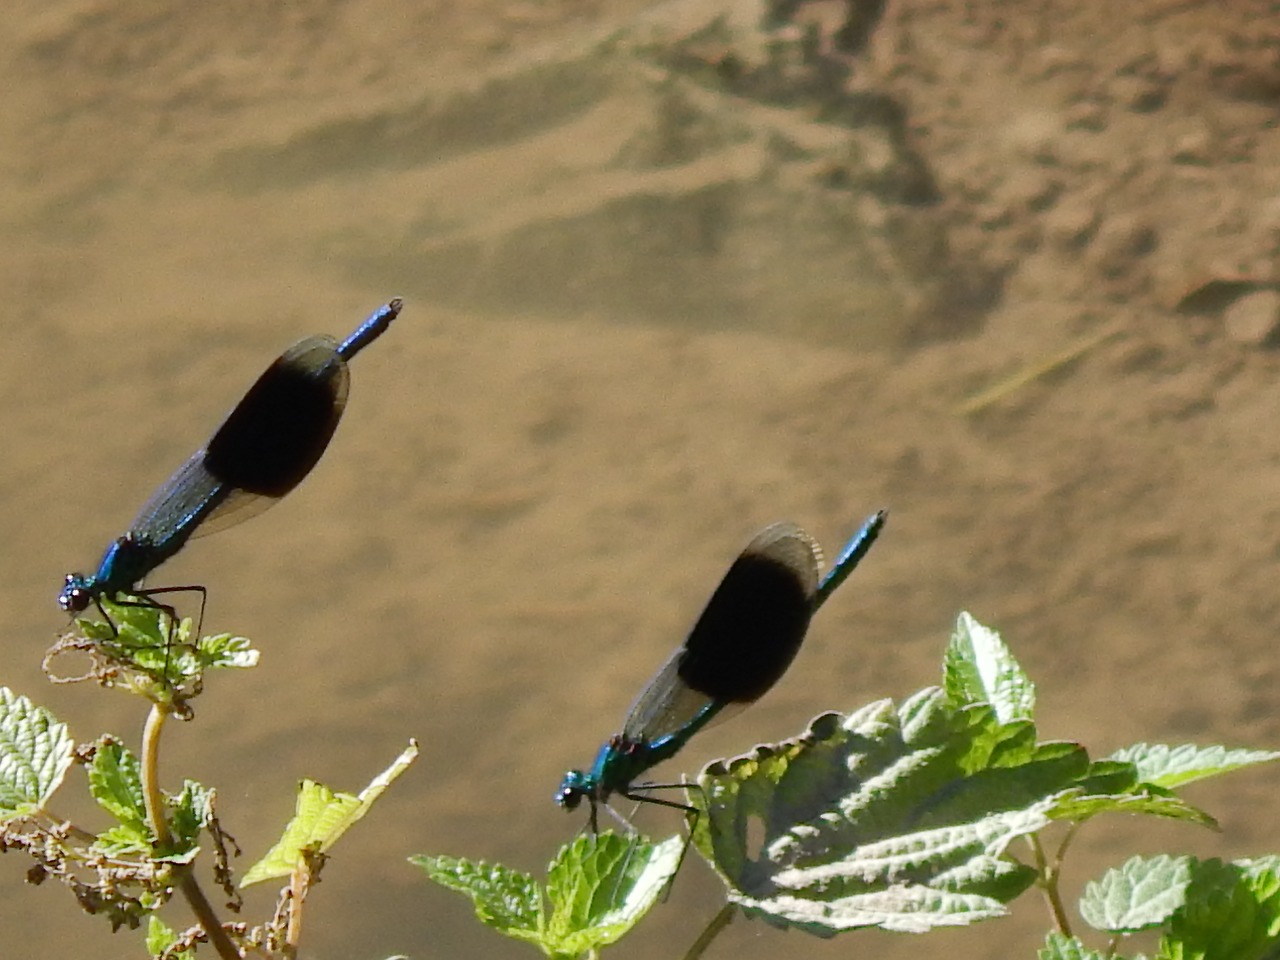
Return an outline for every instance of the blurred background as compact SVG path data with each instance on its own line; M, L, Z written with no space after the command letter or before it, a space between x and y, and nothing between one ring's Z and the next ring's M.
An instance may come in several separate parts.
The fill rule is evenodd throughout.
M800 732L813 714L906 695L939 679L942 648L960 609L1000 630L1040 686L1041 736L1081 739L1097 757L1135 741L1277 747L1280 401L1280 3L1137 0L1123 9L1090 0L862 0L819 2L580 0L308 0L287 4L150 0L13 0L0 39L0 269L5 287L0 595L9 620L4 683L55 710L84 741L106 730L136 742L145 713L129 696L44 683L39 658L66 623L54 600L66 572L90 569L154 488L207 437L267 363L302 335L343 334L393 294L407 302L391 332L354 362L348 412L325 458L299 489L263 517L189 546L150 583L207 585L206 629L252 636L264 654L257 671L213 678L192 722L170 730L162 765L168 789L190 777L216 787L222 821L254 862L289 818L299 777L357 792L415 736L423 756L337 849L307 907L308 958L530 956L478 926L466 901L431 886L403 858L415 853L465 854L536 872L583 824L550 801L564 769L588 764L643 684L680 641L729 562L760 526L791 518L834 551L873 508L891 509L885 536L818 618L791 672L756 707L698 738L658 776L693 775L707 760ZM1275 851L1277 771L1256 770L1190 791L1224 826L1221 834L1119 819L1090 825L1077 840L1066 889L1135 853L1165 849L1228 857ZM0 930L11 956L140 957L141 938L80 913L61 888L24 889L25 860L0 857ZM717 908L718 882L694 861L618 956L680 955ZM922 941L867 931L824 942L739 921L713 947L714 956L915 956ZM957 959L1032 955L1047 921L1030 897L1010 919L929 936L930 949ZM639 825L660 836L680 822L649 809ZM256 891L245 919L269 916L274 891Z

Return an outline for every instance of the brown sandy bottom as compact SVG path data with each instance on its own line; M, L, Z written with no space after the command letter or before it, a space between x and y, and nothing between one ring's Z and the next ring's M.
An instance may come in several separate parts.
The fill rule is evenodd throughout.
M0 46L6 353L1 580L14 652L4 682L54 708L83 739L105 730L136 738L143 712L122 696L41 685L38 654L61 624L51 597L67 569L85 567L278 350L309 332L343 333L390 294L409 299L396 328L355 363L348 416L316 474L282 506L240 528L190 546L156 581L209 585L208 627L251 635L265 652L260 670L213 681L193 723L174 730L164 760L168 787L189 776L218 787L222 817L253 860L288 817L298 777L357 790L414 735L424 756L340 847L309 904L308 957L524 956L477 926L463 901L427 886L402 859L419 851L486 857L534 871L581 826L549 800L563 769L587 763L640 686L676 644L732 556L766 522L794 518L833 550L874 507L892 510L883 541L820 616L790 674L757 707L699 738L667 772L798 731L814 713L907 694L938 679L942 646L959 609L1001 629L1041 687L1041 735L1081 739L1097 756L1134 741L1280 745L1271 641L1279 625L1275 320L1280 182L1280 10L1275 3L1133 3L1119 22L1110 3L892 4L863 51L768 73L757 40L668 26L681 57L601 56L599 43L644 4L315 2L279 7L87 1L14 5ZM1170 849L1233 857L1276 849L1268 802L1280 775L1264 769L1192 793L1223 821L1221 836L1118 820L1083 831L1069 886L1133 853ZM1029 899L1013 919L918 939L865 933L826 943L739 922L713 950L743 956L1030 956L1045 920ZM138 940L79 914L60 890L22 888L23 862L0 858L0 927L7 957L138 957ZM618 956L678 955L715 909L716 882L695 867ZM812 3L800 10L828 38L844 6ZM716 5L689 1L658 12L697 25ZM1010 377L1015 386L972 413L962 403ZM743 66L725 91L698 70Z

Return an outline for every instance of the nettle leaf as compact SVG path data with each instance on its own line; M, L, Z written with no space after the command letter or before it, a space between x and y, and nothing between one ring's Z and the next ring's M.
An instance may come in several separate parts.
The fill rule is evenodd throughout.
M66 725L57 720L51 713L5 687L0 687L0 822L40 810L60 785L73 760L74 744Z
M411 741L409 747L359 795L335 792L315 781L305 780L300 784L294 816L273 848L257 863L247 871L241 882L241 888L269 879L290 876L307 853L325 853L353 825L365 815L374 802L385 790L418 756L417 742Z
M1230 772L1242 768L1280 759L1280 752L1243 749L1231 749L1221 746L1200 747L1189 744L1174 746L1141 743L1121 749L1112 755L1112 759L1133 764L1141 781L1165 788L1174 788L1190 782Z
M336 828L347 824L360 806L359 798L351 794L334 792L323 785L308 779L301 782L296 800L295 813L281 837L268 853L246 872L241 882L241 888L266 880L291 876L307 851L318 852Z
M103 606L117 629L101 621L76 620L78 627L85 636L97 640L133 667L178 688L195 681L208 670L224 668L247 668L256 666L260 657L248 639L229 634L195 637L195 624L191 618L173 619L167 610L141 597L134 603L117 603L102 597Z
M1219 860L1191 861L1191 881L1186 885L1184 905L1171 916L1157 956L1171 960L1261 960L1276 956L1280 942L1280 858L1269 857L1226 864Z
M118 603L107 597L101 597L100 604L114 625L100 621L77 620L77 624L85 636L99 640L117 656L143 670L156 674L161 673L168 664L174 682L182 678L177 674L174 654L180 653L189 643L195 624L188 618L176 623L166 609L145 598L131 598L134 602Z
M1185 901L1186 890L1192 876L1193 858L1161 855L1152 858L1134 857L1119 868L1110 870L1099 880L1087 883L1080 902L1081 916L1096 930L1128 934L1162 925Z
M159 634L152 646L145 647L136 657L139 664L157 674L164 670L170 683L178 687L195 681L207 671L226 668L245 669L258 665L260 654L247 638L225 633L194 638L194 624L190 618L184 618L174 632L166 652L165 647L165 634Z
M654 904L677 870L686 844L678 835L656 844L638 836L622 837L612 833L579 837L563 847L549 867L545 894L531 876L505 867L443 856L421 856L410 858L436 882L472 899L478 919L502 934L535 945L549 957L576 957L596 951L624 936Z
M101 807L117 819L130 834L151 838L151 832L147 823L143 791L138 760L122 743L110 736L105 736L96 743L93 759L87 770L91 794Z
M544 916L542 894L537 882L532 876L500 865L445 856L418 855L410 858L410 862L424 870L429 878L448 889L465 895L472 900L477 916L482 922L509 937L540 945L543 938Z
M1091 762L1089 773L1079 781L1078 787L1087 794L1102 796L1116 795L1133 791L1140 783L1136 767L1132 764L1109 759L1104 759Z
M97 850L109 856L140 855L150 855L152 851L152 835L145 824L118 824L98 834L93 846Z
M958 706L980 703L990 703L1002 723L1034 719L1035 687L998 633L982 625L966 612L962 612L959 616L944 657L944 688L953 705Z
M260 652L252 647L252 643L248 638L227 633L200 637L193 654L201 670L222 669L248 669L256 666L260 658Z
M956 709L947 693L932 687L899 706L882 700L847 717L831 713L818 717L803 736L707 766L699 779L706 810L695 827L695 842L725 880L730 898L750 915L824 936L868 925L909 932L969 923L1005 914L1005 904L1033 884L1036 872L1003 856L1010 841L1046 827L1054 798L1090 771L1084 748L1061 742L1037 743L1028 722L1002 723L991 705L975 704Z
M107 628L107 637L115 636L132 645L148 641L147 645L154 647L165 638L171 619L166 609L148 598L121 594L129 601L121 603L106 595L98 597L102 607L116 627L114 633L109 624L98 623Z
M178 934L160 919L156 914L152 913L148 919L148 926L146 938L146 948L150 957L158 957L178 942ZM194 950L183 949L168 956L173 960L186 960L195 956Z
M169 822L171 837L171 850L162 859L168 862L189 862L199 851L199 835L211 818L211 805L212 791L191 780L184 782L183 791L176 796L165 798L170 809Z
M1133 762L1116 756L1091 763L1089 771L1074 788L1058 796L1048 814L1053 819L1081 823L1103 813L1119 813L1142 814L1180 820L1217 830L1217 822L1213 817L1179 797L1164 786L1148 781Z
M546 926L548 955L578 956L617 941L647 913L674 876L687 843L677 835L655 845L637 836L623 837L608 833L578 837L562 849L548 870L547 897L552 909Z
M1140 783L1128 792L1109 795L1090 794L1082 790L1069 790L1058 796L1047 814L1051 819L1083 822L1102 813L1143 814L1178 820L1217 829L1218 823L1212 816L1162 788Z
M1038 960L1122 960L1117 953L1103 953L1089 949L1080 941L1073 937L1069 937L1057 932L1050 932L1047 936L1045 946L1038 951Z

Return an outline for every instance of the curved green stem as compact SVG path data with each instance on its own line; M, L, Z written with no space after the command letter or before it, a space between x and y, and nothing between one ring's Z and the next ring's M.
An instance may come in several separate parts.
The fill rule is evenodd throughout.
M737 909L733 903L726 903L724 907L714 916L684 956L684 960L698 960L720 932L731 922Z
M172 836L165 816L163 795L159 785L159 749L161 733L170 712L169 705L153 702L144 728L140 764L140 773L145 811L157 848L170 847ZM229 936L191 871L191 864L182 864L175 869L179 889L222 960L241 960L241 954Z
M153 702L144 729L141 754L140 773L145 810L157 847L168 847L172 840L163 808L163 798L158 781L159 751L160 736L169 713L168 706Z

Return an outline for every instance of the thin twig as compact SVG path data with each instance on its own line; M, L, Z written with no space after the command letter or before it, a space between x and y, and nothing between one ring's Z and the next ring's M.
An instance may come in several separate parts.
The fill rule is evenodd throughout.
M1079 822L1072 822L1064 837L1062 843L1060 844L1055 857L1055 873L1059 872L1067 850L1077 834L1080 826L1083 825Z
M181 868L179 887L181 891L222 960L242 960L242 955L227 933L192 873L189 864Z
M1046 358L1033 363L993 386L966 400L956 408L956 414L963 416L974 415L997 403L1023 387L1064 367L1121 332L1123 328L1118 323L1107 327Z
M683 960L698 960L716 937L732 920L737 910L733 903L726 903L724 907L714 916L684 956Z
M41 810L44 815L53 825L54 829L63 831L65 836L76 839L85 843L92 843L98 839L96 835L79 827L67 819L60 816L46 807Z
M1044 892L1051 917L1058 932L1067 937L1072 936L1069 922L1059 889L1058 878L1060 863L1050 866L1037 836L1032 834L1028 839L1034 853L1036 869L1039 875L1037 883Z

